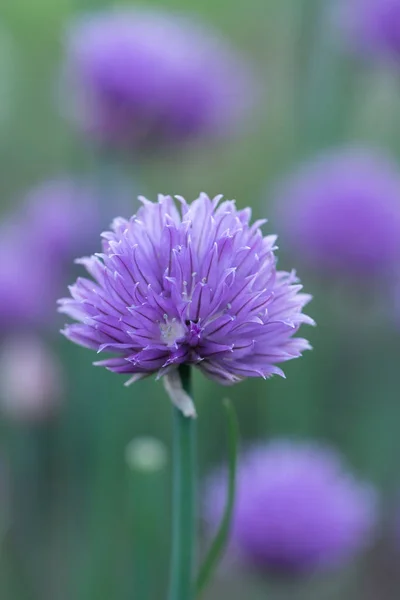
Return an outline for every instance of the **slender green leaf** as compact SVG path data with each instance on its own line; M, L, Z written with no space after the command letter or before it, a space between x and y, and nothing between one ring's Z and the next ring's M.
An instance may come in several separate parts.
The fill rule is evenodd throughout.
M233 512L236 486L236 472L238 448L239 430L238 422L235 410L232 403L229 399L225 399L223 403L227 414L228 428L229 471L228 478L228 489L227 500L223 517L219 528L202 566L201 566L197 581L197 594L200 595L210 580L224 552L228 539Z

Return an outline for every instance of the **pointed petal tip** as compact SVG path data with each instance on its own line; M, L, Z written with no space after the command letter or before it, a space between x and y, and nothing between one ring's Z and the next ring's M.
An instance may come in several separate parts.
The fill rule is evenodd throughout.
M69 327L67 324L65 327L59 330L60 334L70 341L74 341L71 337L69 331Z
M85 264L86 261L91 259L93 257L91 256L81 256L83 257L79 257L73 260L74 264Z
M141 373L136 373L126 381L124 382L124 386L127 387L128 387L134 383L147 376Z

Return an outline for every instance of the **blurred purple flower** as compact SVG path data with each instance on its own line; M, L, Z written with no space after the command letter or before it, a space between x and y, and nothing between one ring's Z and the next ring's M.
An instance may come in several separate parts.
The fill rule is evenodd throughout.
M50 418L58 411L63 393L63 380L61 367L54 353L37 335L33 334L20 333L6 338L3 342L0 351L0 407L3 415L20 421L39 421Z
M284 238L295 252L311 265L318 268L338 271L352 275L372 276L389 274L397 264L400 256L400 173L393 161L382 152L374 149L358 148L347 148L324 154L311 163L303 166L281 186L276 196L277 211Z
M72 298L61 300L61 310L81 323L66 326L64 333L72 341L95 350L112 352L118 356L96 363L118 373L134 374L133 381L155 372L160 377L175 370L182 363L195 364L208 376L224 384L232 384L246 377L266 377L283 372L275 365L298 356L310 346L306 340L293 337L302 323L313 323L301 310L311 297L299 292L301 288L294 274L275 270L275 236L263 237L260 227L264 221L257 221L250 227L251 209L237 210L234 201L221 201L221 195L212 200L202 194L189 206L182 197L177 197L179 209L170 196L159 196L157 204L142 198L143 206L129 221L121 218L115 219L111 231L103 234L103 254L79 260L94 279L79 278L70 289Z
M104 143L133 147L138 145L150 147L188 139L209 133L214 135L231 129L240 119L250 104L251 88L249 70L218 35L193 19L161 11L122 8L87 15L72 23L67 33L66 46L66 81L72 86L76 101L67 109L87 133Z
M89 184L66 177L61 177L56 179L45 181L29 191L26 196L23 207L24 215L36 238L37 248L48 254L54 264L61 266L71 261L78 248L82 252L91 251L96 233L100 227L100 204L92 188Z
M23 330L30 328L42 327L48 323L54 311L54 304L57 293L59 281L57 274L53 271L50 257L44 253L38 251L37 241L29 229L29 224L12 221L2 222L0 229L0 326L3 334L9 330Z
M244 454L239 461L237 475L237 490L230 542L230 552L246 563L251 564L260 569L289 573L307 573L339 565L366 547L371 540L373 528L376 522L376 492L372 487L356 481L345 469L340 458L334 451L314 443L278 440L269 444L255 446ZM225 505L227 473L224 468L215 472L207 482L204 506L205 519L211 530L218 525Z
M378 55L395 58L396 60L400 58L400 0L347 0L342 4L341 16L342 24L349 39L354 48L372 55Z
M99 228L105 224L100 217L100 210L109 215L114 208L115 198L110 199L103 208L92 187L88 183L65 177L60 177L40 184L28 191L21 205L4 219L0 227L0 246L2 250L0 262L0 324L6 329L42 328L46 323L53 323L54 305L70 270L70 266L77 250L83 253L92 251Z

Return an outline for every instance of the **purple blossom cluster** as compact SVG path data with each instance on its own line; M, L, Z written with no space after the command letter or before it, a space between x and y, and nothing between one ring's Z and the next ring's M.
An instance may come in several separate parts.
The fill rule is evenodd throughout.
M101 225L99 199L93 185L85 181L79 181L65 176L43 182L29 191L25 199L24 212L31 225L37 241L37 245L43 252L51 257L55 264L57 262L62 266L70 263L77 248L82 252L91 250L95 233Z
M274 374L284 375L278 364L296 357L310 347L306 339L294 337L301 324L314 322L301 311L311 297L302 292L295 274L276 270L275 236L263 236L260 228L264 220L250 224L251 209L237 210L234 201L222 201L221 195L212 199L202 194L189 205L182 197L159 196L155 204L141 197L143 205L129 220L118 218L114 220L111 231L103 233L103 253L78 260L86 269L91 278L80 278L70 287L71 297L61 300L60 310L79 322L65 326L64 333L70 340L99 352L111 352L114 356L96 363L118 373L131 374L133 381L156 372L159 377L176 370L182 363L195 365L207 376L223 384L232 384L246 377L269 377Z
M366 53L370 56L399 60L400 56L400 0L346 0L343 4L343 8L341 12L342 25L352 46L359 51Z
M46 319L51 318L52 312L51 300L58 291L53 277L50 273L50 267L47 255L36 254L36 246L34 237L29 230L25 233L25 228L18 223L11 221L3 223L0 227L0 321L2 332L15 329L41 327L45 324ZM37 263L35 268L26 268L34 256Z
M70 112L81 128L93 138L102 143L132 148L157 147L210 134L214 135L227 132L239 122L252 102L252 83L249 76L249 69L220 36L195 20L181 15L146 9L118 8L82 16L70 25L66 38L66 80L75 98Z
M4 220L0 227L0 245L2 249L0 264L0 321L3 331L11 330L40 329L53 322L54 304L61 288L74 253L78 247L83 251L90 249L94 231L99 227L98 204L88 186L78 183L71 179L65 177L45 182L32 189L27 193L21 206ZM31 265L34 257L34 267L27 269L27 265Z
M230 555L262 570L303 574L335 567L348 560L366 548L371 541L377 518L377 492L370 486L357 480L347 471L340 456L332 449L310 442L296 442L284 439L254 446L240 457L237 473L237 489L230 543ZM205 489L204 515L210 529L214 529L220 521L226 501L227 470L223 467L210 476Z
M400 255L400 172L393 160L382 151L370 148L354 147L328 152L301 167L281 184L275 198L277 216L286 243L304 262L327 273L336 272L365 278L385 276L394 272L397 267Z

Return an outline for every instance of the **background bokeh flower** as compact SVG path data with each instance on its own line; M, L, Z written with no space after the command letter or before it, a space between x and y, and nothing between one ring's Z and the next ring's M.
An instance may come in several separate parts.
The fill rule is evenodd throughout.
M132 148L158 147L208 134L213 136L227 132L236 127L252 100L252 80L243 61L216 32L193 18L178 14L174 15L160 10L120 8L85 15L70 24L66 37L66 84L75 96L75 106L71 109L78 123L89 134L103 143Z
M262 570L289 573L306 574L338 566L365 549L371 541L377 517L376 493L372 486L357 481L344 465L342 459L334 450L315 443L277 440L267 444L259 444L244 452L240 459L237 474L237 490L231 534L231 549L243 560ZM226 500L226 472L223 467L210 476L205 490L204 515L210 529L214 529L222 515Z
M275 196L277 219L283 233L282 237L301 260L318 269L368 278L388 276L398 269L400 254L400 171L389 155L374 148L360 147L345 148L320 155L300 167L279 186Z
M9 330L23 330L29 327L46 327L46 323L54 322L53 307L60 281L59 275L50 268L49 256L37 251L38 249L34 235L18 222L11 220L2 224L0 231L0 320L2 332ZM30 265L33 258L36 262L35 269Z
M397 61L400 57L400 0L348 0L343 3L341 13L342 25L353 48L365 53L370 56L393 59Z
M101 222L101 202L92 184L66 176L62 176L41 183L28 191L24 199L23 215L37 238L37 247L52 260L61 265L70 265L78 247L84 253L93 250L93 242L100 226L107 225Z

